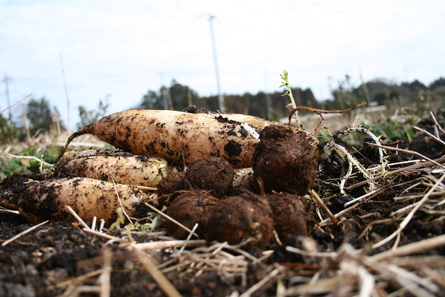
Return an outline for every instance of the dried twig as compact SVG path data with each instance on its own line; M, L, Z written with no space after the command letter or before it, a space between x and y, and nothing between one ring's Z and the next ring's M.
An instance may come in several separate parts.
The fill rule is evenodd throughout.
M333 223L337 225L338 224L338 220L337 219L332 213L315 191L312 189L310 189L309 192L312 198L314 198L319 206L321 207L330 218Z
M382 145L372 143L368 143L368 145L388 150L396 151L405 153L415 155L432 163L443 168L445 168L445 166L436 161L429 158L415 151L413 151L405 149L398 148Z
M91 229L83 220L71 207L67 205L67 206L64 207L76 218L76 220L86 229Z
M445 145L445 142L439 138L429 132L424 129L421 128L417 126L414 126L414 128L424 133L435 140L443 145Z

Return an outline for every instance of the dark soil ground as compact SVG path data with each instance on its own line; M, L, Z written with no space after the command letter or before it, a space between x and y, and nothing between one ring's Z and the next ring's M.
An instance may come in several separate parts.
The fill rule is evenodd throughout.
M316 250L323 252L337 252L346 242L356 249L365 249L385 238L395 231L407 213L402 211L400 216L392 213L419 200L431 187L431 183L443 173L438 166L431 165L414 170L401 171L375 183L376 193L359 202L356 207L339 216L339 224L334 224L321 209L317 211L325 222L319 219L309 238L289 237L287 241L281 244L274 242L266 247L266 253L254 247L245 251L234 248L209 247L204 243L199 247L188 247L178 253L180 246L147 251L151 260L182 296L238 296L269 277L251 292L253 296L278 296L277 291L288 296L300 296L299 290L292 293L292 286L309 282L316 273L322 279L333 279L337 272L345 268L337 261L326 262L287 251L285 246L292 246L308 251L315 251L306 246L304 242L316 243ZM106 233L109 237L85 233L82 226L77 223L57 223L49 222L0 247L0 296L99 296L104 289L111 296L176 296L166 290L138 256L130 244L174 240L163 235L129 233L124 230ZM346 184L346 196L340 195L338 189L339 178L346 165L340 159L321 163L316 188L334 215L348 208L346 203L369 192L369 183L358 184L365 179L356 170ZM445 234L445 218L442 206L430 211L423 209L418 211L397 239L400 246ZM28 223L18 215L0 212L0 243L5 243L14 236L34 226ZM432 159L437 159L445 155L445 147L441 144L421 136L408 145L398 144L399 149L403 147L414 150ZM370 269L375 276L378 296L396 292L394 296L410 296L414 294L399 284ZM378 163L378 153L372 146L357 148L354 155L368 168ZM421 158L415 155L394 151L387 151L389 164ZM439 289L430 291L431 296L445 294L443 270L432 265L431 269L437 269L440 278L435 281ZM419 256L436 256L445 257L444 245L415 254ZM368 252L372 255L390 249L395 242L394 241ZM306 296L325 296L328 292L321 290L309 292ZM426 277L414 267L403 266L420 277ZM359 288L353 284L351 289L344 296L352 296ZM443 202L444 196L436 195L431 204ZM413 164L409 163L390 168L390 172ZM221 250L225 259L213 259ZM235 259L240 260L232 266L223 265ZM418 197L410 199L400 199L409 195ZM332 296L342 296L340 291Z

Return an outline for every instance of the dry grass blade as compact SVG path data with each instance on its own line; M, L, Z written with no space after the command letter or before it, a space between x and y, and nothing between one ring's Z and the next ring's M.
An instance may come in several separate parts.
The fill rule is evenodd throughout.
M187 241L181 240L173 240L171 241L159 241L143 243L136 243L135 245L138 249L143 250L150 250L163 249L179 247L185 246L188 247L201 246L205 244L207 242L204 240L191 240Z
M338 257L338 253L336 252L314 252L302 250L294 247L288 246L286 248L287 251L299 254L305 256L315 257L332 258L336 258Z
M76 287L71 287L66 290L64 294L60 295L60 297L75 297L79 296L84 293L100 293L100 288L97 286L80 286Z
M154 265L149 256L145 254L135 246L133 246L133 252L134 254L142 264L143 266L150 274L167 296L172 297L178 297L182 296L160 270Z
M445 145L445 142L443 141L439 138L427 131L426 130L416 126L414 126L414 128L424 133L436 141L442 144L443 145Z
M337 276L330 278L322 279L314 283L308 283L289 288L285 291L284 296L291 296L309 294L324 294L332 292L340 285L342 278L341 276Z
M17 239L22 236L32 231L45 224L49 222L50 221L45 221L41 223L29 228L26 230L9 239L9 240L4 241L2 244L3 247Z
M415 164L397 169L393 171L387 173L385 177L387 177L401 173L407 173L414 170L424 167L426 167L425 168L434 164L440 164L441 162L445 162L445 156L442 157L434 160L423 162L422 163L419 159ZM351 190L367 184L370 181L375 181L379 180L383 178L382 176L377 176L368 180L362 181L348 187L345 187L346 190ZM443 166L442 164L441 167Z
M191 233L199 239L199 236L190 229L179 222L158 209L147 203L144 204L153 210L167 219L170 220L188 232Z
M79 284L90 278L100 275L103 273L103 268L101 268L101 269L93 271L89 273L64 281L48 287L48 290L52 290L55 288L61 288L69 286L72 286L79 283Z
M0 206L0 212L8 213L18 215L21 213L17 210L14 210L8 209L2 206Z
M111 240L116 242L120 242L125 241L121 238L117 237L98 231L96 231L89 229L91 228L85 228L82 230L86 233L97 236L102 237L106 239Z
M380 261L395 257L405 256L426 251L442 246L445 246L445 235L441 235L433 238L426 239L416 242L399 247L397 249L386 251L370 257L376 261Z
M419 202L416 205L411 211L408 215L400 224L399 228L389 236L383 240L373 245L372 247L375 248L381 247L393 239L401 233L403 229L407 226L410 221L419 208L423 205L429 197L440 184L441 184L445 177L444 173L441 177Z
M240 295L240 297L250 297L252 294L258 290L268 282L270 281L274 278L280 273L280 270L281 269L277 268L270 273L260 281L256 284L249 288L247 291Z
M109 297L110 295L110 284L111 264L112 254L110 249L109 248L105 248L103 254L104 263L103 264L102 272L99 278L100 286L100 297Z

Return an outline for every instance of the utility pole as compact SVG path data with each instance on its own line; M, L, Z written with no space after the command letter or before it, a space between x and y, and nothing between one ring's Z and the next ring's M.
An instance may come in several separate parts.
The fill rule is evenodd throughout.
M70 124L70 101L68 93L67 85L66 80L64 66L62 54L60 54L61 66L62 73L64 85L65 93L67 101L67 112L68 122L67 129L69 133L71 133Z
M268 118L270 119L272 115L271 98L268 88L267 73L265 69L264 71L264 80L265 86L266 104L266 118Z
M3 81L5 84L5 90L7 101L7 107L8 107L12 106L10 104L9 85L9 81L13 78L7 76L6 72ZM12 113L10 107L8 113L9 117L9 121L12 121Z
M171 97L170 88L170 87L165 86L163 73L162 70L160 74L161 76L162 86L161 88L162 96L164 104L164 109L167 110L174 110L174 109Z
M211 34L212 43L214 59L215 70L217 83L219 109L221 112L225 112L224 99L221 93L219 75L217 59L216 49L214 33L213 26L213 19L216 17L210 14L209 15L209 19Z

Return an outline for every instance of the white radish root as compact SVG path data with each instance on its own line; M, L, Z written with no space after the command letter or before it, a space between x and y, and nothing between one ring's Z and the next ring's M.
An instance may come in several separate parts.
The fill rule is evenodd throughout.
M252 156L257 140L255 133L249 132L242 123L244 118L258 127L257 132L265 126L279 123L250 116L238 115L233 115L198 113L189 113L165 110L129 110L109 115L80 130L69 137L65 149L75 137L85 134L91 134L108 143L136 155L155 156L163 158L170 162L174 162L182 164L191 164L201 158L213 156L221 157L229 161L235 168L248 167L252 166ZM230 116L236 120L232 120Z
M177 171L175 167L169 166L166 160L158 157L149 157L132 155L128 153L127 154L108 152L108 154L104 154L84 156L68 159L57 170L57 176L62 176L71 177L75 176L80 177L86 177L106 181L139 186L155 187L162 179L172 172Z
M66 210L66 206L70 206L84 221L91 221L95 216L99 219L104 219L108 224L116 220L116 210L122 205L129 216L134 216L145 209L144 202L149 202L150 198L147 194L139 190L133 186L118 184L87 178L77 177L75 178L65 178L45 180L36 183L28 187L23 191L15 202L19 211L29 222L34 223L47 220L56 221L75 221L74 217Z

